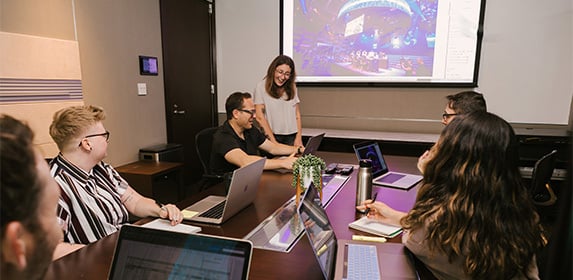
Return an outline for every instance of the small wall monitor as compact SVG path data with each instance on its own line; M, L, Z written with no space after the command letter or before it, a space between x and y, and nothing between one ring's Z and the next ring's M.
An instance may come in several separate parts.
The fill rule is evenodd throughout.
M158 75L158 62L157 57L143 56L139 56L139 62L140 74L143 75Z

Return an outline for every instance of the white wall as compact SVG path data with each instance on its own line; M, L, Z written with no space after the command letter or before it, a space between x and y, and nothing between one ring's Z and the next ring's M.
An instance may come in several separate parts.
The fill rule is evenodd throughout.
M547 2L528 0L515 0L493 1L486 2L486 8L479 78L477 90L485 94L489 109L512 123L549 124L564 125L568 122L573 86L573 0L555 0ZM219 112L224 112L224 100L233 91L252 91L257 81L263 77L270 62L279 52L279 1L257 0L216 0L218 98ZM389 95L396 92L416 94L417 100L406 102L396 98L394 108L387 108L387 115L375 115L375 119L393 119L403 108L418 107L422 110L438 110L429 118L427 113L412 113L409 117L421 123L425 121L437 125L443 106L443 97L457 89L428 89L427 99L416 89L393 89L351 88L349 92L361 92L372 97L365 100L379 100L378 92ZM316 117L310 108L329 104L329 99L320 98L321 104L304 104L305 100L317 101L311 95L325 91L317 88L301 88L303 122L305 126L305 114ZM332 107L332 113L347 110L343 104ZM360 112L360 118L369 119L368 113ZM323 114L326 119L330 113Z

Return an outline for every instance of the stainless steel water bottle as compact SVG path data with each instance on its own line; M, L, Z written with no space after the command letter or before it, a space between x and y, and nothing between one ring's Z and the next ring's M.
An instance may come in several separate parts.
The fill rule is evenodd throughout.
M370 160L366 159L359 162L359 168L357 181L356 196L356 206L359 206L365 199L370 199L372 191L372 164ZM358 211L364 213L366 211Z

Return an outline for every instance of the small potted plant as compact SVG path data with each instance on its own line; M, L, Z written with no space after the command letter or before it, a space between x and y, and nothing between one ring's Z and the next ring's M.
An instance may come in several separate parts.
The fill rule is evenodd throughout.
M316 156L311 154L307 154L297 159L293 164L293 175L292 186L296 188L296 199L297 205L301 194L310 184L312 182L319 192L322 200L322 170L324 170L326 166L324 160Z

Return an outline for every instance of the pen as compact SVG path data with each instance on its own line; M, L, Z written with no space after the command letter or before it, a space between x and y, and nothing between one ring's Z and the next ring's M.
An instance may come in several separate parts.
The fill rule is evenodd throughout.
M377 191L372 198L372 200L371 198L372 202L373 204L376 200L378 193ZM370 208L366 208L366 213L367 215L370 211Z

